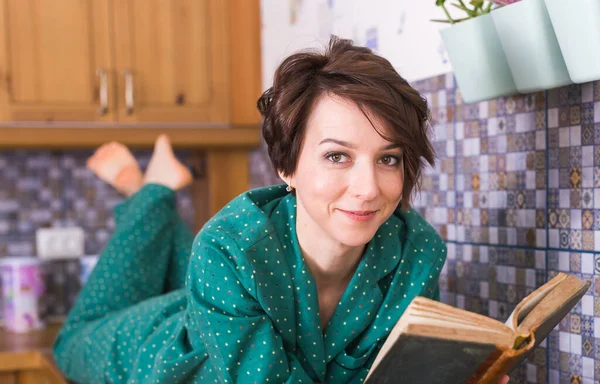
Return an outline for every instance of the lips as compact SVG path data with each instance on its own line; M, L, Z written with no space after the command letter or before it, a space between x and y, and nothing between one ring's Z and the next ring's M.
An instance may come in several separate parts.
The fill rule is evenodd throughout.
M349 211L343 210L344 212L349 213L356 215L362 216L366 216L376 212L377 211Z
M363 222L368 221L372 219L376 216L377 211L368 211L364 210L356 211L350 211L339 209L339 211L345 215L345 216L354 221Z

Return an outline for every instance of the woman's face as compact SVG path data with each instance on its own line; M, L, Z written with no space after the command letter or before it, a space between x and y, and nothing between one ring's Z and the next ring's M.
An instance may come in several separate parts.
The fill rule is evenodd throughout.
M295 174L289 179L290 185L296 188L297 204L297 227L303 226L314 234L325 234L330 240L349 247L362 246L370 241L380 226L391 216L401 200L404 179L401 148L380 136L360 109L352 102L339 97L324 95L316 105L307 123L304 141L299 158ZM369 116L379 130L384 132L387 130L377 118Z

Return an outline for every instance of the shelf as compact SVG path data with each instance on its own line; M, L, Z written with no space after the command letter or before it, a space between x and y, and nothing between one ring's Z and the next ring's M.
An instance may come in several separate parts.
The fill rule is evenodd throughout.
M17 123L13 125L0 124L0 148L5 149L74 149L95 148L104 143L112 141L118 141L130 147L145 148L151 147L159 134L164 133L168 134L174 147L182 149L228 149L257 148L260 143L260 128L256 126L248 126L240 127L224 125L177 125L163 124L99 125L81 124L80 126L70 123L59 126L38 123L27 124Z

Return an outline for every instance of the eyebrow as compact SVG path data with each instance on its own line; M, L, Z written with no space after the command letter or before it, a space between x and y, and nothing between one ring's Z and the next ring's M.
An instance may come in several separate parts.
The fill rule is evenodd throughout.
M351 149L355 149L356 147L354 144L344 141L331 138L326 138L319 143L319 145L327 143L332 143L340 145ZM401 148L400 145L394 143L390 143L392 144L387 145L382 148L382 150L386 150L397 149Z

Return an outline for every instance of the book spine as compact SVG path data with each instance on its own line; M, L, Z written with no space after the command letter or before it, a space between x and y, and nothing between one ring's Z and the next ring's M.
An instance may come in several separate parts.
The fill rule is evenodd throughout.
M478 368L469 379L466 384L478 384L479 382L484 376L501 357L505 351L504 349L501 349L496 346L496 347L488 357Z
M534 338L532 332L528 344L520 349L506 348L502 350L497 346L502 352L498 358L489 366L480 370L483 371L483 375L473 382L477 384L497 384L503 376L507 374L529 354L535 348L535 336ZM476 372L480 372L479 368Z

